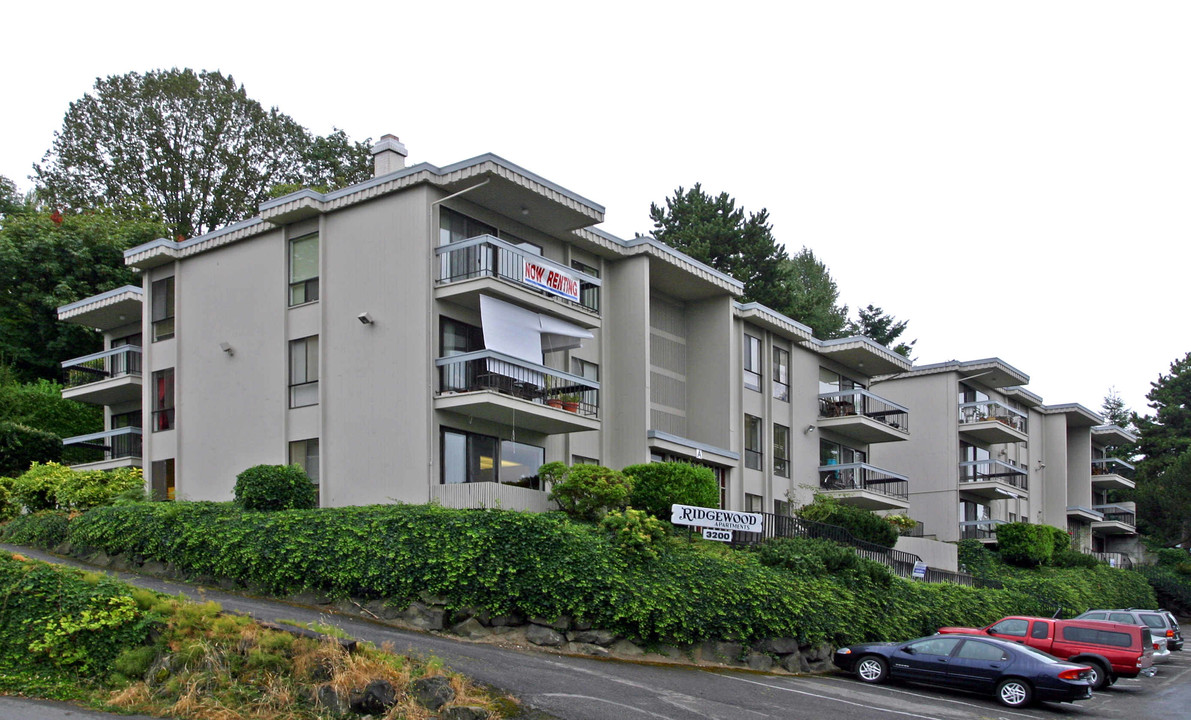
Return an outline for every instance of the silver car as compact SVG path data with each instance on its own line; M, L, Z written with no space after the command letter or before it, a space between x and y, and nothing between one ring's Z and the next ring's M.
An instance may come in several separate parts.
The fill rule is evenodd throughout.
M1089 610L1074 619L1114 622L1149 627L1154 644L1153 662L1157 664L1169 662L1171 648L1170 643L1178 633L1178 624L1174 621L1174 630L1170 626L1173 618L1165 611L1129 609L1117 610ZM1182 648L1180 635L1178 641L1178 648Z

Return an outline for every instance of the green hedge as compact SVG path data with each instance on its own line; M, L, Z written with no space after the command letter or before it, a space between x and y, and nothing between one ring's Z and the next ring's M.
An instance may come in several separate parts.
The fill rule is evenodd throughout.
M1140 566L1135 570L1148 581L1154 590L1160 607L1164 608L1184 617L1191 615L1191 576L1181 571L1174 566L1160 564L1156 566ZM1155 607L1152 605L1135 605L1131 607Z
M37 513L21 515L0 526L0 540L9 543L51 550L57 547L67 540L69 528L69 521L66 513L57 511L42 511Z
M1076 571L1053 570L1034 583L996 590L914 582L892 577L885 568L818 541L788 540L752 553L673 540L657 544L656 555L623 551L615 540L595 526L571 522L560 513L537 514L494 510L455 510L432 506L374 506L248 514L229 504L181 502L98 508L76 518L70 526L71 545L169 562L186 572L235 580L281 596L308 588L336 595L391 599L398 606L425 592L448 597L450 608L480 607L494 614L570 615L645 642L688 643L711 638L749 641L766 637L795 637L805 642L848 642L901 639L929 633L944 625L984 625L1011 613L1051 614L1050 602L1074 582ZM1139 605L1149 586L1122 579L1133 574L1104 567L1080 582L1067 602L1092 598L1118 606Z
M1049 562L1055 551L1054 536L1049 525L1016 522L997 525L996 536L999 553L1006 562L1023 567L1034 567Z
M896 545L899 536L896 527L870 511L844 504L833 498L825 495L816 495L813 502L796 510L797 515L808 520L838 526L847 530L858 539L891 548Z
M671 516L671 504L681 504L702 507L718 507L719 489L715 474L710 468L677 462L664 462L633 465L623 468L622 473L634 480L629 499L629 505L662 520L669 520Z
M8 553L0 552L0 628L4 629L0 649L0 686L7 692L19 691L22 687L4 687L6 678L27 676L38 671L63 672L83 678L105 675L118 655L126 649L144 643L148 637L152 618L144 613L129 594L129 588L110 578L18 559Z
M299 465L257 465L245 470L238 475L234 488L234 498L248 511L271 511L297 509L310 509L317 506L317 494L314 485L305 471Z

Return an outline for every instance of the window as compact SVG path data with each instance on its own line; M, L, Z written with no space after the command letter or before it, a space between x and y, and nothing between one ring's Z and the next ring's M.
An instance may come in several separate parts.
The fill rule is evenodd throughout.
M112 413L110 420L110 429L116 429L131 427L142 428L142 413L138 410L124 413Z
M973 640L966 640L956 655L957 658L984 661L997 662L1008 659L1007 655L1003 649L992 644Z
M544 462L544 448L508 440L500 442L496 437L443 428L442 434L442 484L486 482L498 482L541 490L537 472Z
M580 303L585 307L597 312L599 311L599 295L600 289L597 285L586 283L580 280ZM571 265L572 269L594 278L600 278L599 269L576 260L572 260Z
M290 407L294 408L318 404L319 352L319 339L317 335L290 341Z
M151 314L153 342L174 337L175 327L174 319L175 309L174 288L175 282L173 276L151 283Z
M1068 641L1099 645L1105 645L1128 648L1132 646L1133 642L1131 636L1126 633L1103 630L1074 626L1064 626L1062 630L1063 639Z
M789 402L789 352L780 348L774 347L773 360L773 398Z
M996 635L1006 635L1016 637L1026 637L1028 626L1028 621L1023 619L1014 619L1010 618L1002 621L989 628L988 633Z
M790 501L775 500L774 501L774 514L783 517L788 517L792 516L792 507Z
M302 440L289 442L289 463L302 467L311 481L315 490L316 498L316 507L319 503L319 438Z
M746 388L760 392L761 388L761 340L745 333L744 338L744 383Z
M763 458L762 447L762 419L749 415L745 415L745 463L747 468L761 470Z
M1049 627L1047 623L1039 621L1035 621L1032 626L1031 631L1031 637L1037 639L1046 639L1049 635Z
M442 208L440 216L440 245L445 245L484 235L496 237L498 233L495 227L466 216L447 208Z
M747 493L745 495L745 512L760 513L764 511L763 506L763 496Z
M159 461L154 461L151 465L151 491L153 499L157 501L171 501L175 499L175 462L173 458Z
M483 336L480 328L446 317L440 317L440 357L449 357L483 349ZM444 365L440 369L440 391L465 391L473 388L477 366L482 368L483 363L468 362Z
M933 638L916 642L906 646L904 650L909 653L930 655L949 656L954 650L956 646L962 639L954 637L935 637Z
M584 464L599 465L599 459L576 455L572 455L572 465L579 465Z
M319 300L319 235L315 233L291 240L289 246L290 290L289 305L293 306Z
M175 389L174 368L154 372L152 378L153 383L152 432L175 429Z
M595 363L577 358L572 358L572 374L579 376L586 379L599 382L599 366ZM588 408L598 408L599 405L598 390L591 389L582 391L579 398L580 402Z
M788 459L789 437L789 428L779 424L775 424L773 432L774 438L774 450L773 454L774 470L774 475L787 478L791 477Z

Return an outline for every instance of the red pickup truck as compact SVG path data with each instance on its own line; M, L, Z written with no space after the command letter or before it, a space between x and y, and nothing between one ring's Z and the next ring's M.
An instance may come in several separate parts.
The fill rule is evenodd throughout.
M1092 668L1093 675L1090 679L1093 689L1098 690L1113 683L1120 677L1150 676L1154 674L1153 661L1154 643L1147 627L1108 622L1015 616L1005 618L985 628L944 627L939 629L939 633L984 634L1025 644L1059 658L1086 665Z

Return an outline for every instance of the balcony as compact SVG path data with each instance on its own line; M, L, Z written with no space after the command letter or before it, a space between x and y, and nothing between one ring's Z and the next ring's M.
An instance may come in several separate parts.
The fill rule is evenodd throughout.
M492 350L481 350L435 360L439 371L439 392L435 399L435 410L449 411L546 434L558 434L599 429L599 382L523 360Z
M142 429L138 427L126 427L103 432L66 438L62 441L64 445L101 451L103 455L103 460L74 465L75 469L108 469L141 465L142 445Z
M983 444L1028 442L1028 418L1024 413L996 401L979 401L959 404L959 429L961 433Z
M142 356L140 347L127 345L62 362L65 376L62 398L98 405L110 405L141 400L142 379L141 374Z
M821 493L838 498L840 502L869 510L908 509L908 478L864 463L851 463L819 466Z
M477 295L482 291L516 300L535 299L539 305L587 327L599 326L601 280L582 273L490 235L483 235L463 241L438 247L434 250L439 259L436 296L440 300L450 298L461 304L478 309Z
M989 499L1004 499L1010 497L1025 497L1028 493L1028 475L1025 469L1000 460L987 459L974 461L961 462L959 469L959 488L961 492Z
M1133 476L1135 468L1132 464L1116 458L1105 458L1091 461L1092 484L1095 489L1100 490L1114 489L1119 490L1132 490L1135 486Z
M1103 535L1137 535L1135 513L1130 509L1117 505L1098 505L1093 508L1104 515L1103 520L1092 522L1092 532Z
M819 429L826 429L864 444L904 440L909 440L908 409L865 390L855 389L819 394Z
M992 543L996 541L996 527L1001 524L1007 524L1003 520L979 520L977 521L962 521L959 523L960 535L960 540L975 539L984 542Z

